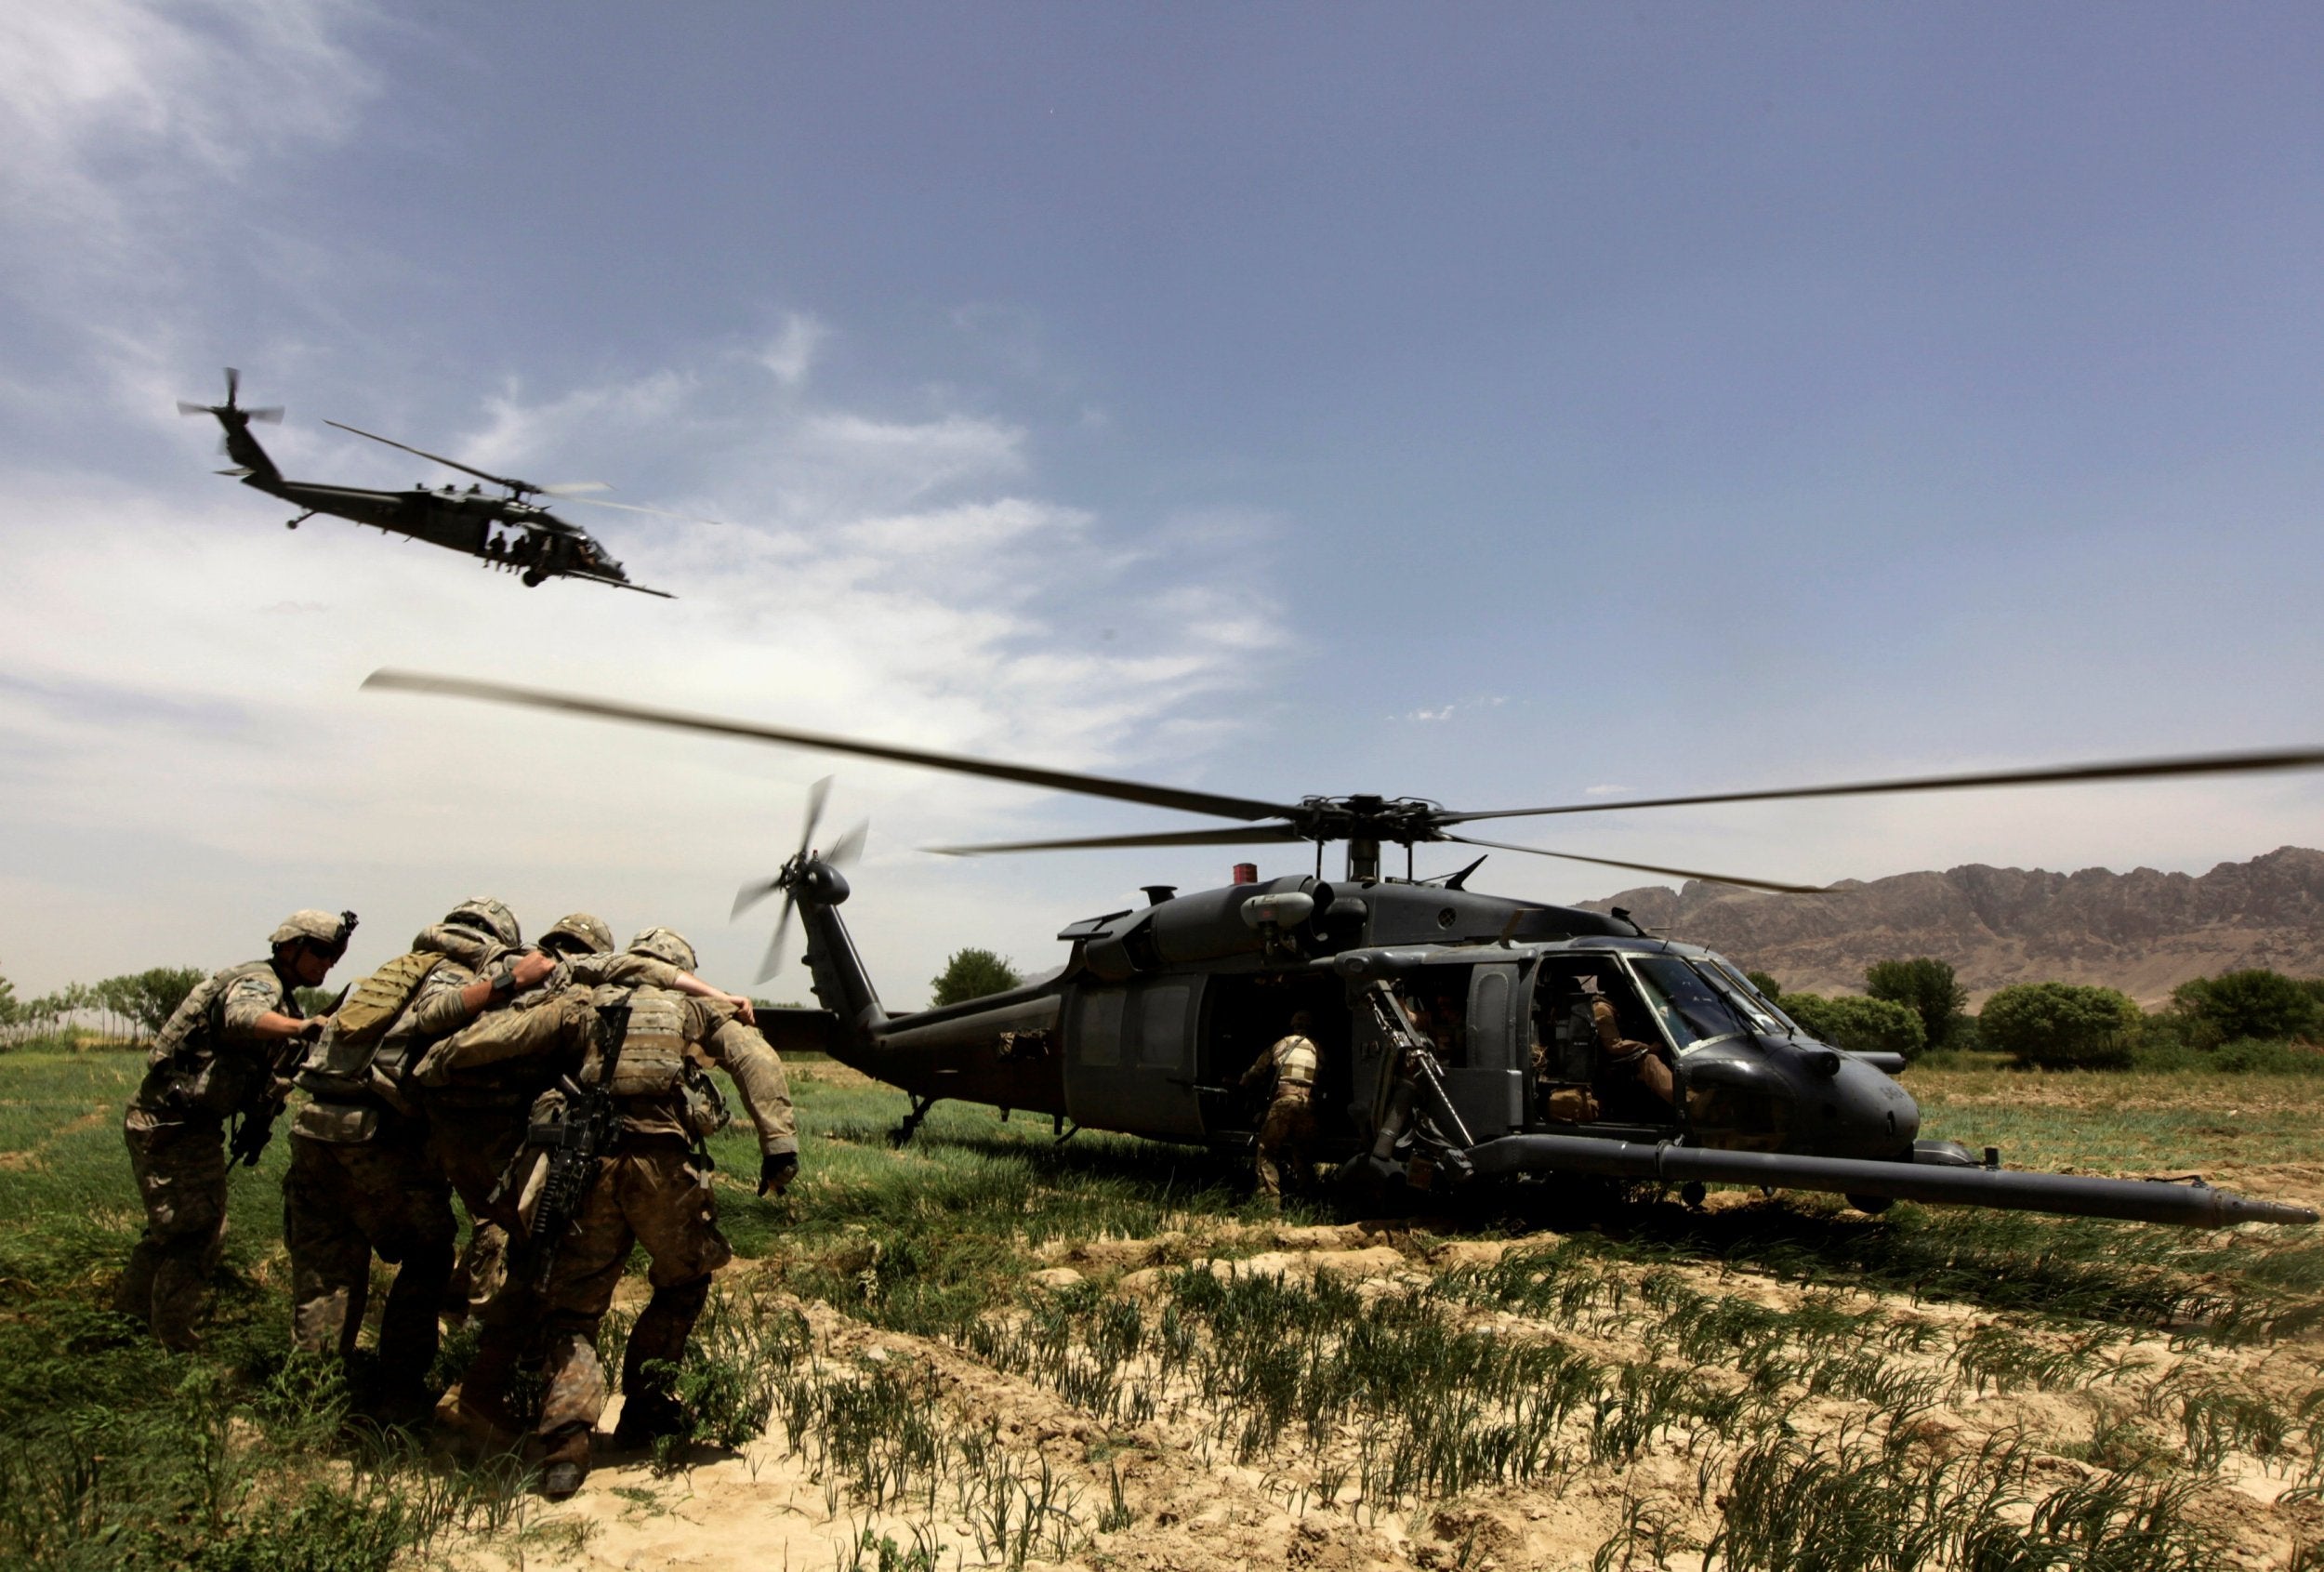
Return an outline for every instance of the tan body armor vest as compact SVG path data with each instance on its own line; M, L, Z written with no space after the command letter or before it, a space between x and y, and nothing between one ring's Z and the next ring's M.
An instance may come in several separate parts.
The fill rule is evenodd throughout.
M1274 1062L1275 1080L1273 1096L1277 1100L1291 1099L1304 1101L1311 1095L1318 1066L1318 1051L1312 1040L1295 1033L1279 1040L1271 1050Z
M136 1101L151 1107L225 1117L240 1106L253 1078L262 1072L255 1058L220 1054L225 997L234 984L250 975L273 972L271 961L258 960L226 969L199 983L165 1023L148 1056L148 1069ZM276 1011L297 1019L302 1015L295 999L284 988Z
M618 1099L667 1096L680 1086L686 1065L684 996L654 987L640 987L632 990L601 989L598 1006L627 1002L630 1011L608 1090ZM586 1060L581 1079L585 1085L597 1086L603 1074L602 1055L593 1041Z

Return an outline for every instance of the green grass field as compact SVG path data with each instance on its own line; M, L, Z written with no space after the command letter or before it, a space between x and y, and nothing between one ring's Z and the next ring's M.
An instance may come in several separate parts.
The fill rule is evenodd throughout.
M1236 1276L1223 1264L1275 1247L1278 1222L1208 1153L1085 1132L1060 1146L1046 1121L941 1105L905 1150L887 1143L905 1100L832 1064L796 1064L803 1175L786 1198L759 1200L747 1135L719 1138L723 1224L744 1258L690 1380L706 1440L737 1447L769 1425L868 1523L855 1564L900 1567L944 1538L946 1565L1103 1564L1114 1536L1163 1520L1155 1499L1215 1473L1353 1535L1392 1521L1419 1564L1453 1565L1486 1517L1522 1523L1501 1557L1565 1565L1555 1544L1523 1541L1523 1501L1601 1498L1572 1565L1964 1565L1974 1523L1999 1566L2204 1566L2234 1538L2247 1565L2312 1565L2324 1528L2315 1441L2324 1248L2305 1231L2217 1234L1903 1207L1872 1221L1821 1198L1723 1196L1701 1212L1650 1196L1538 1196L1503 1210L1381 1225L1409 1270L1361 1296L1333 1276ZM165 1355L104 1312L105 1293L140 1223L118 1129L137 1055L36 1050L0 1056L0 1564L32 1567L378 1568L500 1544L556 1565L573 1532L533 1506L508 1463L456 1463L420 1440L366 1427L334 1371L289 1359L279 1205L284 1143L234 1180L227 1277L207 1351ZM2012 1165L2134 1174L2227 1170L2254 1194L2315 1193L2324 1148L2324 1081L2257 1075L2039 1075L1972 1065L1907 1072L1932 1134L2000 1146ZM1009 1450L981 1418L926 1428L947 1398L900 1366L851 1367L809 1335L792 1302L977 1367L1087 1417L1104 1439L1072 1456ZM1781 1518L1802 1510L1839 1552L1803 1562ZM2239 1521L2223 1503L2240 1468L2277 1481ZM1144 1448L1172 1470L1125 1494L1123 1468ZM1033 1290L1028 1275L1063 1260L1078 1263L1072 1288ZM2046 1420L1993 1416L2044 1393ZM2093 1559L2093 1536L2146 1546ZM1895 1558L1917 1533L1934 1548L1919 1562Z

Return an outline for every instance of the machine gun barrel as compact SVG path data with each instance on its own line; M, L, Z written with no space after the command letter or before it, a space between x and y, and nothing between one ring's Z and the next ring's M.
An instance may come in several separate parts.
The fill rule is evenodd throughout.
M1934 1204L1980 1206L2201 1227L2217 1227L2250 1222L2291 1225L2315 1224L2319 1215L2311 1209L2255 1200L2196 1182L2112 1179L1923 1162L1831 1158L1595 1139L1579 1136L1532 1134L1502 1137L1470 1148L1466 1156L1478 1174L1511 1175L1528 1172L1567 1172L1641 1180L1736 1183L1887 1197Z

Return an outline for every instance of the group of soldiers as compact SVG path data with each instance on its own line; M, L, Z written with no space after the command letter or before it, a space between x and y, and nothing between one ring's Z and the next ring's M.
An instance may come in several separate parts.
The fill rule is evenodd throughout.
M427 1385L445 1314L472 1319L479 1337L456 1396L461 1421L514 1439L525 1429L510 1404L512 1379L538 1360L544 1396L530 1435L545 1494L561 1498L580 1486L607 1392L595 1338L634 1244L650 1253L652 1296L627 1341L616 1447L640 1447L683 1425L672 1381L715 1273L732 1255L717 1225L706 1140L731 1117L706 1067L723 1069L740 1094L761 1150L758 1194L782 1193L798 1174L798 1151L788 1083L746 1000L702 982L692 945L671 929L647 929L618 952L606 923L584 912L562 918L530 949L506 905L475 898L419 932L409 950L350 986L328 1016L307 1017L297 990L318 986L345 954L355 914L299 910L273 931L271 958L226 969L196 986L161 1031L124 1128L148 1223L117 1288L115 1305L173 1349L195 1348L225 1234L230 1151L251 1163L291 1090L306 1094L291 1118L284 1212L297 1349L350 1357L364 1317L374 1257L396 1268L379 1321L376 1403L383 1416L417 1419L432 1406ZM463 1251L454 1196L471 1225Z

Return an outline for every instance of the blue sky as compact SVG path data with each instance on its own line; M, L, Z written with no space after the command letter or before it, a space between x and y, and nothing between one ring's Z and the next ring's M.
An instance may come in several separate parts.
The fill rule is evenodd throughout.
M818 760L356 694L374 665L436 667L1272 797L1374 790L1477 807L2318 740L2324 376L2324 26L2307 7L1114 7L152 6L98 0L0 16L0 545L18 591L0 638L0 971L33 987L167 959L233 960L289 905L355 905L378 950L472 891L506 894L535 928L574 905L693 933L714 974L746 976L763 935L724 924L733 886L780 859ZM1578 851L1817 881L1968 863L2190 869L2315 839L2324 784L2288 778L1564 819L1535 839ZM853 917L893 1003L914 1002L948 948L981 942L1046 966L1055 929L1154 881L1216 882L1227 851L946 863L912 848L950 840L1180 827L1177 816L845 764L833 811L875 821ZM560 584L530 593L450 556L322 522L286 535L278 505L213 476L212 433L173 413L233 363L290 420L266 438L294 476L396 486L439 473L321 425L333 417L507 470L728 519L724 530L601 513L590 522L667 604ZM1558 900L1636 883L1608 870L1497 854L1480 885Z

